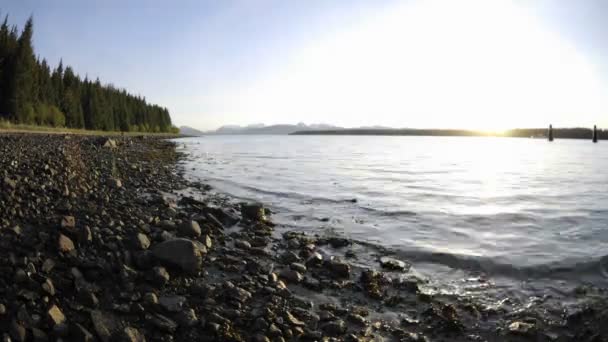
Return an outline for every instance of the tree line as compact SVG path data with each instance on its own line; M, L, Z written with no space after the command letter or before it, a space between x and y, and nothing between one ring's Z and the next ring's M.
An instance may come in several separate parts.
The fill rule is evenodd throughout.
M170 115L166 108L147 103L145 98L127 93L126 90L103 84L97 79L93 81L87 77L83 79L69 66L64 66L61 60L56 68L51 68L45 59L35 56L32 40L34 26L32 16L28 19L21 33L16 26L9 26L7 14L0 28L0 119L18 124L45 125L51 126L110 131L169 132L175 132L176 128L172 126Z

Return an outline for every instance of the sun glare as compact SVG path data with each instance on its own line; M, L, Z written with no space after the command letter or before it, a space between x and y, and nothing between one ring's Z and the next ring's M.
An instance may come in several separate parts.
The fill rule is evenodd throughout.
M313 122L333 121L339 125L354 126L369 124L371 116L375 124L398 127L463 128L488 131L501 131L509 128L553 125L566 125L575 114L580 125L596 122L605 107L601 100L604 90L594 75L593 67L571 46L547 30L528 12L509 1L466 1L426 1L413 4L401 4L382 13L356 28L336 33L303 49L278 73L250 87L241 99L242 111L251 113L268 122L282 121L277 117L287 114L302 116Z

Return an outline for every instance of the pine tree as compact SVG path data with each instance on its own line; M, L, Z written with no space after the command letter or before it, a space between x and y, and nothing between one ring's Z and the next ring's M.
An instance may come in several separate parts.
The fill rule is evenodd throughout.
M159 106L148 104L145 98L131 95L125 89L118 89L112 85L103 85L98 79L93 83L87 77L83 80L68 66L64 68L62 60L53 71L45 59L40 60L35 57L32 44L33 20L30 16L20 36L16 26L9 27L7 15L0 27L0 119L8 119L17 123L34 123L43 125L62 126L100 130L143 131L166 132L173 130L168 109Z

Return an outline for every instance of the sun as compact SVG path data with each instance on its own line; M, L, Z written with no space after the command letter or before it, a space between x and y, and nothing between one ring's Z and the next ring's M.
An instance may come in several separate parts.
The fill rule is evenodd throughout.
M369 19L356 26L338 30L297 50L284 66L248 87L238 98L242 110L266 122L282 122L288 116L311 122L329 122L349 127L367 125L383 125L395 127L433 128L457 128L490 131L500 131L520 127L544 127L551 123L558 126L594 124L607 109L602 98L606 91L598 80L594 67L570 44L542 26L538 19L511 1L483 1L479 0L402 2L379 13L369 15Z

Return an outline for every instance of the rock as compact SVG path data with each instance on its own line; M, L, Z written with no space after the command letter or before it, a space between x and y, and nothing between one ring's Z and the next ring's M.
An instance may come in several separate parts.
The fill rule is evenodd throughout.
M51 259L47 259L43 262L41 270L45 273L49 274L51 272L55 265L55 262Z
M107 179L107 185L111 188L118 189L122 187L122 183L120 179L112 177L111 177Z
M54 305L47 311L47 315L52 325L55 326L65 323L66 319L64 315L61 311L58 306Z
M145 342L146 340L145 336L138 330L132 327L125 327L121 332L119 340L125 342Z
M172 312L178 312L182 310L186 302L186 298L182 296L161 296L158 300L160 306L167 311Z
M105 138L107 139L102 140L102 146L106 148L117 148L117 144L115 140L109 138Z
M306 266L300 263L294 263L296 262L292 263L291 262L290 267L291 269L297 271L301 273L305 273L307 270Z
M21 236L22 234L22 228L18 225L12 226L14 227L7 229L11 232L16 236Z
M17 322L17 321L13 320L10 325L10 336L11 336L13 340L20 342L25 342L27 339L27 331L25 327Z
M343 335L346 331L346 323L342 320L334 320L336 321L331 321L322 325L321 329L330 336L337 337Z
M350 265L346 263L336 259L332 259L328 264L328 269L332 272L332 276L336 278L348 278L350 277L351 267Z
M345 247L351 244L352 242L346 238L332 237L328 239L328 243L334 248L340 248Z
M52 279L46 278L45 282L41 285L42 289L48 294L51 296L54 296L55 294L55 288L51 280Z
M208 249L212 248L213 242L212 244L212 240L209 235L205 235L202 240L206 248Z
M241 214L244 219L250 220L256 222L262 222L266 221L266 213L264 208L262 204L253 203L251 204L241 204Z
M163 331L167 332L172 333L177 329L178 325L172 320L162 315L158 314L155 314L151 315L146 315L146 320L160 330Z
M0 316L2 316L6 314L7 310L6 311L6 307L5 305L0 303Z
M177 316L176 319L180 326L191 327L195 326L198 322L198 319L194 310L192 309L182 310Z
M160 266L158 267L154 267L152 271L152 276L154 283L161 285L161 286L166 284L170 280L170 276L166 268Z
M16 181L13 180L7 177L4 177L4 180L3 180L6 187L12 190L14 190L15 189L17 185Z
M201 267L202 263L203 255L206 254L206 249L204 246L195 244L193 241L183 238L178 238L176 239L168 240L156 245L152 249L152 256L167 266L172 267L176 267L188 273L197 273Z
M241 249L248 250L252 248L251 244L244 240L238 239L234 241L234 243L235 247Z
M295 326L305 326L305 323L294 316L288 311L286 311L285 317L288 322L292 325Z
M75 248L74 244L71 239L66 236L62 234L60 234L58 240L58 249L59 251L64 253L68 253L74 250Z
M380 259L380 263L382 267L388 269L398 271L405 271L409 270L411 265L402 261L395 259L387 257L381 257Z
M145 294L143 298L145 304L148 305L154 305L158 304L158 298L156 294L151 292L149 292Z
M317 252L313 252L308 258L306 261L306 265L310 267L311 266L318 266L322 265L323 261L323 256L319 253Z
M63 216L60 224L62 229L66 229L68 231L74 231L76 226L75 219L73 216Z
M194 238L199 238L202 234L201 229L197 221L187 221L180 225L178 233L182 236Z
M48 341L48 337L46 333L40 329L34 327L34 328L31 329L32 333L32 340L35 342L39 342Z
M297 271L290 269L285 269L280 272L279 276L284 279L285 279L289 282L294 283L300 283L303 279L303 275L301 274Z
M301 259L295 252L291 251L287 251L281 255L281 262L283 262L285 264L289 264L300 261Z
M511 323L508 327L509 332L515 334L524 335L528 335L532 333L535 329L535 325L533 324L523 322L519 321L516 321Z
M347 317L349 321L353 323L361 326L365 326L367 322L367 320L362 316L358 314L352 313L347 316Z
M151 243L147 235L142 233L137 233L134 238L133 240L135 248L139 250L145 250L149 248L151 244Z
M74 341L83 342L93 342L96 340L93 334L85 328L85 327L78 323L76 323L71 329L71 337L72 337Z
M100 340L104 342L109 342L113 340L112 337L118 330L118 325L114 317L110 315L97 310L91 310L90 313L90 317L94 327L96 333Z

